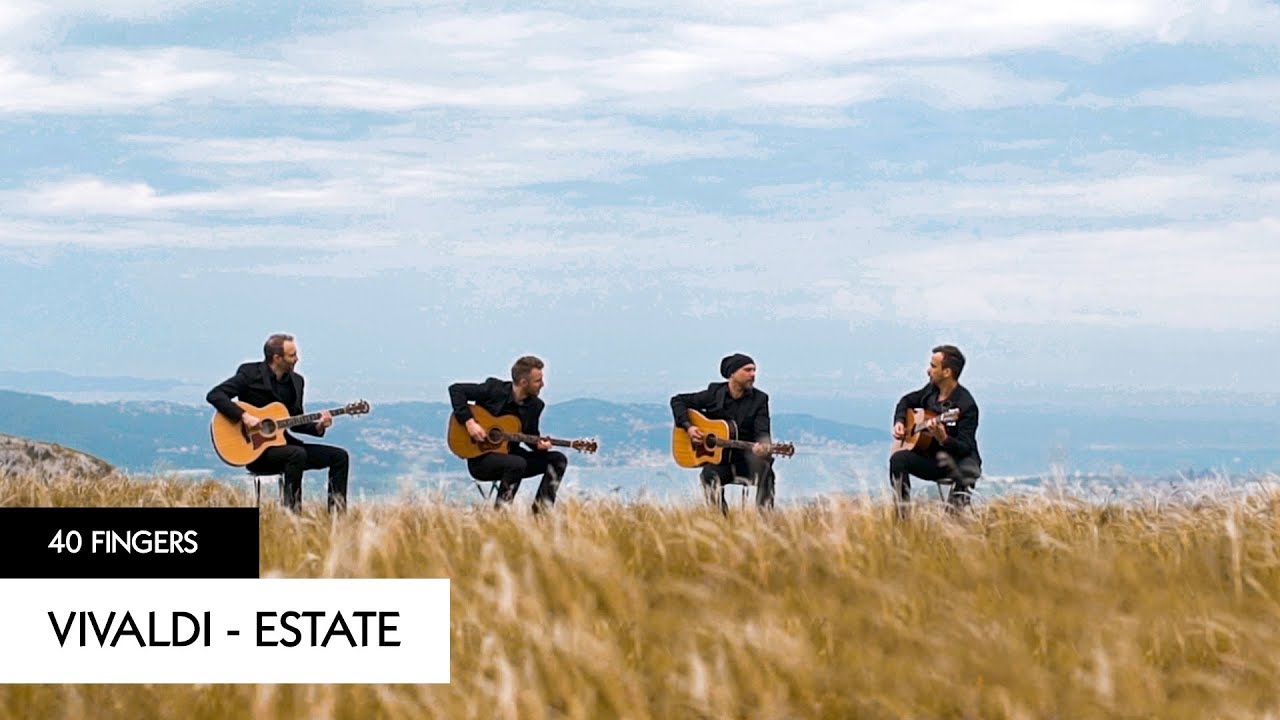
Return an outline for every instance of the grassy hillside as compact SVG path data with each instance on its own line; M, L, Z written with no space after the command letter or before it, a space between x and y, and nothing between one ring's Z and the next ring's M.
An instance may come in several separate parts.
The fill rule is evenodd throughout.
M0 717L556 718L823 717L895 718L1275 717L1280 706L1280 491L1205 499L1098 507L1067 500L1007 499L987 502L963 519L951 519L926 500L908 523L895 522L885 504L819 504L760 517L752 510L725 518L698 508L567 502L546 522L521 510L505 514L464 506L410 503L358 507L332 525L314 503L300 520L269 506L262 515L262 574L304 577L448 577L452 579L452 683L447 686L1 686ZM212 482L0 479L0 502L9 505L194 505L253 502L242 493Z

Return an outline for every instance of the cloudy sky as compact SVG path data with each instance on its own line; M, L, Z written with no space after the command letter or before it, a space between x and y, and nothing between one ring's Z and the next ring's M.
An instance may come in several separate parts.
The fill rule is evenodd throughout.
M6 0L0 17L0 369L174 378L210 385L255 355L271 330L298 334L307 378L326 396L441 399L447 381L503 373L515 356L533 351L550 361L548 397L660 398L713 379L720 355L741 350L757 357L763 386L777 396L893 397L921 381L930 346L954 341L971 356L965 383L988 397L1050 403L1071 393L1156 398L1179 392L1280 395L1280 327L1280 3L1261 0L1174 0L798 2L504 4L391 1L244 4L191 0Z

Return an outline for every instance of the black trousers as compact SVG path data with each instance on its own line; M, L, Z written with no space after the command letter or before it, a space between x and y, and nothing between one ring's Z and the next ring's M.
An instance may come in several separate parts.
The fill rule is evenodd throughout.
M705 498L710 505L719 507L722 513L727 515L728 507L725 497L724 486L731 484L741 484L735 477L753 478L756 486L756 498L758 509L769 509L774 506L775 484L776 477L773 468L774 456L760 457L749 451L735 451L728 453L726 458L718 465L703 465L700 476Z
M472 477L481 481L495 481L499 483L495 503L495 508L504 506L512 502L523 478L541 475L542 479L535 496L534 511L538 512L554 504L559 484L567 468L568 460L564 453L557 451L529 451L522 447L512 447L508 453L491 453L475 458L468 459L468 469Z
M900 505L910 500L910 476L926 480L936 481L947 479L953 484L948 494L948 501L952 506L961 507L968 506L972 490L981 474L981 464L972 456L957 460L944 451L931 455L922 454L909 450L895 452L890 458L889 465L891 486Z
M258 459L248 465L247 469L256 474L268 474L283 473L283 505L295 513L301 511L303 471L328 468L328 510L342 512L346 510L349 466L349 456L346 450L333 446L298 442L266 449Z

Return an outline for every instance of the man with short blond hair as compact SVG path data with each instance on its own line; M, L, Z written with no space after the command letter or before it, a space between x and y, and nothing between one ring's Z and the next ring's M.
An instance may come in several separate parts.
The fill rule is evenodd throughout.
M474 402L494 416L513 415L521 419L521 433L540 437L539 421L546 404L538 397L544 385L544 362L536 356L528 355L517 359L511 367L511 382L491 376L482 383L454 383L447 388L454 415L476 442L485 442L486 431L475 419L468 403ZM559 484L567 468L568 459L562 452L552 450L550 440L541 439L525 448L512 444L507 453L492 452L467 460L468 470L472 477L479 481L499 482L494 506L501 509L512 502L523 478L542 475L532 508L535 514L543 512L554 505Z

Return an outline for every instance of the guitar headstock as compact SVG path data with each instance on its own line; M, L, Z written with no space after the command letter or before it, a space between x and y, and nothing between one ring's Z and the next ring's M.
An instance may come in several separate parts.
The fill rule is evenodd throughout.
M370 412L371 408L370 404L364 400L360 400L355 402L347 404L344 408L345 414L354 415L366 414Z
M785 457L792 457L795 452L795 446L791 443L774 443L771 447L771 454L784 456Z
M597 441L593 439L589 440L578 439L570 442L570 447L580 452L589 453L595 453L598 449L598 445Z
M937 420L938 423L950 423L958 420L960 413L960 408L952 408L941 413Z

